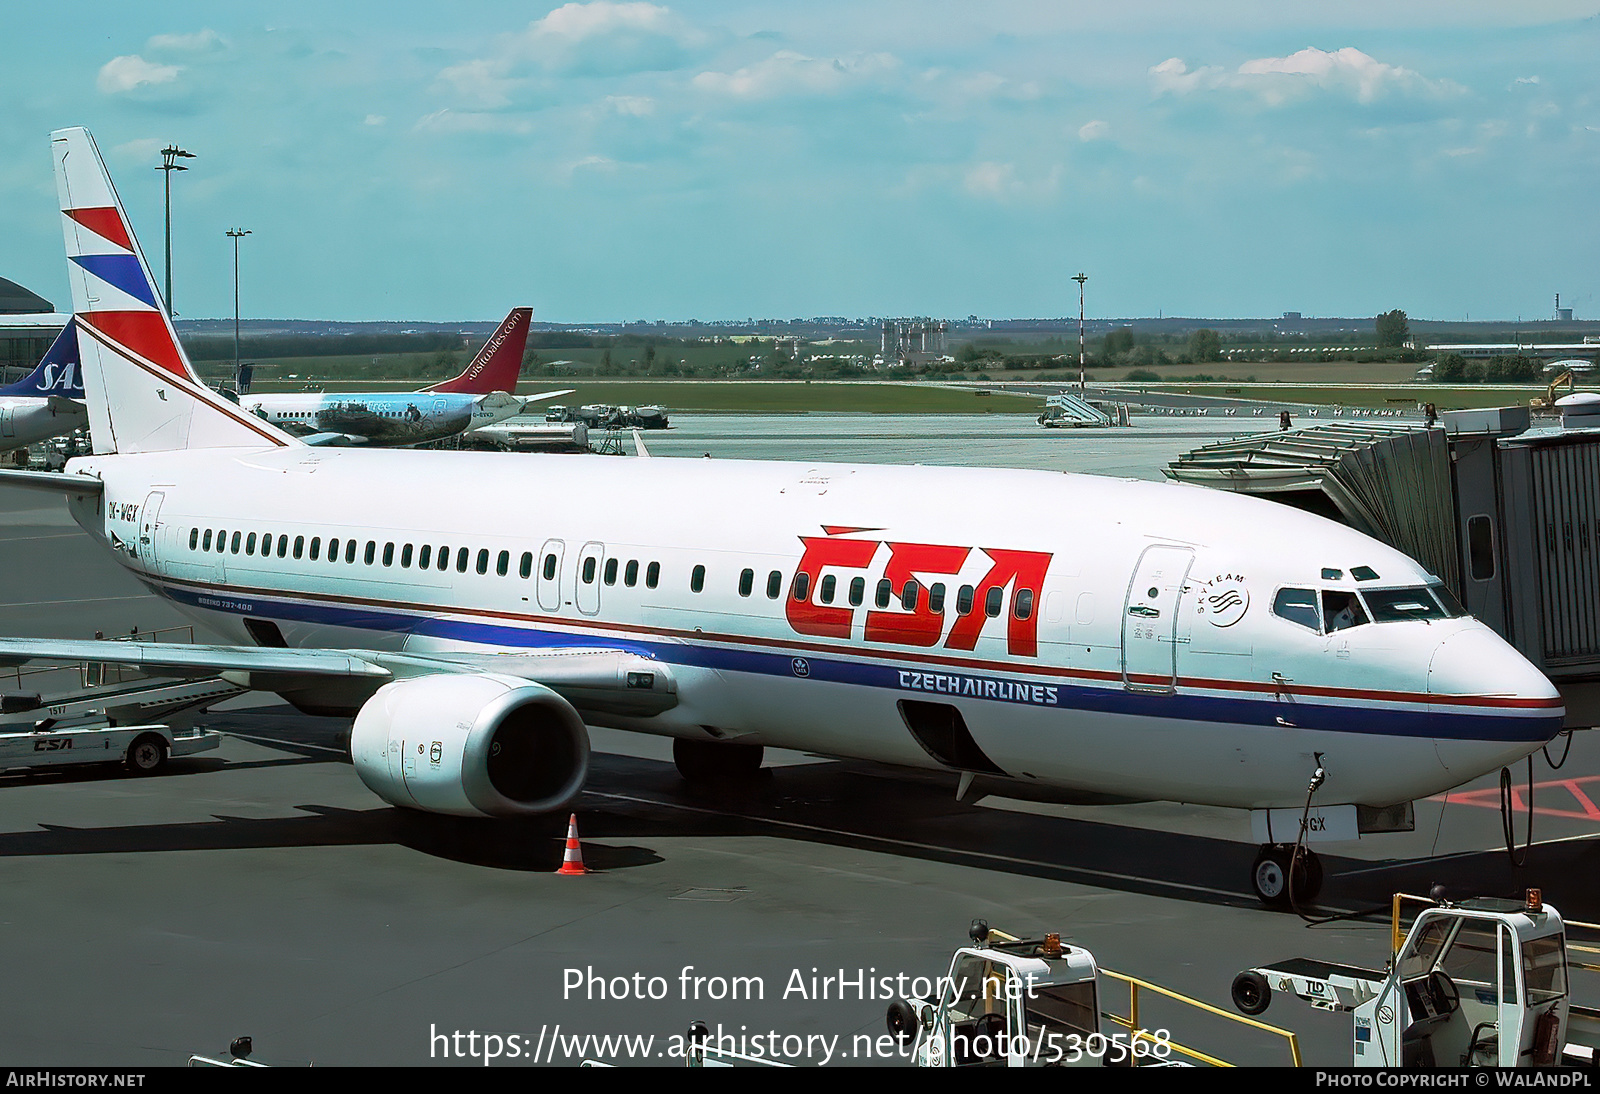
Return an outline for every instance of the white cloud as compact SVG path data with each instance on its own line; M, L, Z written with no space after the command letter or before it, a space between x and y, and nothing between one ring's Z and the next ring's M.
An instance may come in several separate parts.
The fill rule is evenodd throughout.
M1321 91L1346 96L1366 105L1390 94L1438 99L1459 94L1465 90L1449 79L1431 80L1410 69L1380 62L1352 46L1330 52L1310 47L1285 57L1268 57L1247 61L1231 72L1219 67L1204 67L1191 72L1183 60L1174 56L1149 70L1156 94L1187 95L1198 91L1231 90L1249 93L1271 107Z
M226 41L213 30L205 29L189 34L169 34L152 36L147 43L147 48L152 51L161 52L202 53L218 52L226 47Z
M602 103L605 108L619 115L641 117L654 115L656 107L655 99L644 96L624 96L615 95L607 97Z
M878 53L847 58L818 59L785 49L764 60L731 73L704 71L692 80L694 87L712 93L747 99L761 99L797 95L830 95L855 85L879 79L896 69L899 63L890 54Z
M180 67L149 62L137 55L127 55L114 58L100 69L97 80L97 87L103 92L110 94L126 93L142 87L151 87L174 82L182 70Z
M373 114L368 114L363 121L363 125L376 127L385 125L387 121L387 117L383 115Z
M530 62L544 69L577 75L613 75L636 72L672 70L689 62L695 52L706 44L708 36L665 7L643 2L616 3L609 0L595 0L591 3L568 3L529 25L526 30L510 39L503 59L511 66Z
M421 117L415 125L416 130L428 132L486 134L503 133L524 134L531 132L532 124L526 119L503 114L457 111L446 108Z
M1080 127L1078 131L1079 139L1086 142L1107 138L1110 128L1108 123L1102 120L1093 120Z
M126 142L111 149L111 159L130 164L141 164L155 159L166 142L158 138L145 138Z

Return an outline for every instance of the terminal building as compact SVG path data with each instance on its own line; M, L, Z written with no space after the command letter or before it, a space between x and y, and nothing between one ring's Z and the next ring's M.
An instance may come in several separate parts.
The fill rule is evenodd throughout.
M33 370L68 320L68 315L56 312L52 303L11 281L0 277L0 384L18 379Z

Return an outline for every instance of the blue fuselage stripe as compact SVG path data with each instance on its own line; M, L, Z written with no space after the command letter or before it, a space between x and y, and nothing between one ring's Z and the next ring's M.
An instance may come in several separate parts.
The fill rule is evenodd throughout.
M438 638L502 648L599 648L624 650L673 664L731 672L795 678L891 690L930 700L967 698L1059 709L1212 723L1294 728L1384 736L1515 742L1547 741L1562 727L1562 716L1529 714L1502 716L1465 713L1418 704L1405 710L1310 701L1211 696L1205 694L1130 691L1119 686L1100 686L1026 679L1026 667L1003 673L878 663L816 654L812 651L774 652L683 640L654 640L459 619L398 609L359 607L198 590L162 582L158 588L169 598L207 610L245 616Z

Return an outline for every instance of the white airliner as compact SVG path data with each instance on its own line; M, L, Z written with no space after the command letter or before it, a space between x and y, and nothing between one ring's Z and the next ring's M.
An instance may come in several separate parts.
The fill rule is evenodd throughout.
M87 412L82 400L84 396L79 370L77 337L73 320L69 319L36 368L24 379L0 388L0 452L16 449L71 432L87 423Z
M487 427L524 412L526 404L570 393L571 388L521 399L513 395L520 372L532 308L515 307L460 374L418 392L330 393L274 393L241 396L240 406L313 445L410 446L443 439L466 431Z
M196 380L148 283L149 273L90 135L72 128L53 134L55 158L95 451L56 476L0 475L0 480L67 492L73 517L149 587L236 644L198 647L15 639L0 640L0 660L88 659L227 678L283 696L306 711L355 713L351 748L358 775L385 802L442 814L507 816L565 809L585 784L589 723L670 736L686 778L748 777L768 745L949 772L957 792L1086 801L1167 800L1300 814L1316 771L1318 816L1355 834L1357 806L1385 807L1439 792L1529 754L1562 728L1563 702L1547 680L1409 558L1346 527L1284 506L1205 488L1018 470L311 448L215 395ZM1252 878L1264 899L1283 893L1286 849L1265 847ZM1263 839L1294 842L1295 822Z

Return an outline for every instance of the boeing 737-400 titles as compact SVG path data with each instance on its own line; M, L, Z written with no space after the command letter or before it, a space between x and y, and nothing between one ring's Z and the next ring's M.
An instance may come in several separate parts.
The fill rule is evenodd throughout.
M212 393L192 374L91 136L68 128L52 140L95 453L53 477L0 476L0 480L67 493L71 514L124 568L230 643L210 646L0 639L0 658L131 662L161 673L221 674L312 711L354 714L351 749L358 776L387 803L444 814L510 816L565 809L584 786L590 751L586 723L672 737L686 778L747 778L767 745L947 772L957 793L1085 801L1169 800L1301 815L1311 781L1318 816L1353 839L1364 816L1448 789L1532 753L1563 728L1563 702L1550 682L1410 558L1345 526L1272 502L1189 486L1024 470L314 448ZM1264 849L1252 878L1264 899L1282 894L1295 825Z

